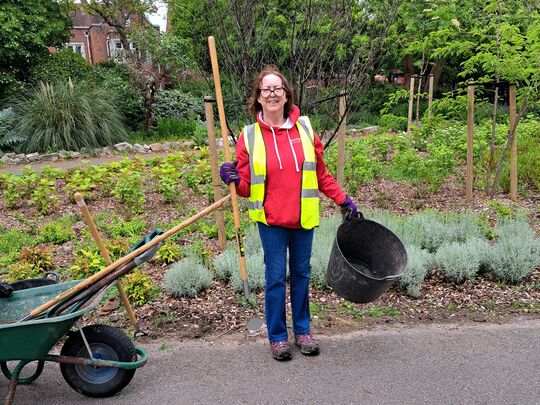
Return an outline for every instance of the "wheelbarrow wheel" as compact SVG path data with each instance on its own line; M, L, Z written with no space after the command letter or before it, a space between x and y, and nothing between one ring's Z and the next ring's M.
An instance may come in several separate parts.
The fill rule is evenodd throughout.
M96 367L84 365L78 365L61 363L60 368L63 376L67 383L76 391L84 395L92 397L109 397L120 391L129 384L136 370L110 367ZM125 362L130 362L137 359L136 349L130 339L119 329L105 325L90 325L82 329L95 359ZM74 332L62 346L61 355L90 358L80 332Z

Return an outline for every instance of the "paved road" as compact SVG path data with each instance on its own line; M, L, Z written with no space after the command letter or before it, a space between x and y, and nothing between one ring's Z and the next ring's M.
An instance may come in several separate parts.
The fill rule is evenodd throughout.
M137 372L131 384L115 397L101 400L84 397L71 390L62 378L57 365L48 363L42 376L30 386L19 386L14 404L93 404L379 404L540 404L540 319L529 319L500 325L484 324L460 325L434 325L411 328L394 327L321 338L323 353L316 358L306 358L295 350L293 360L287 363L279 363L271 359L267 343L263 339L238 335L221 337L213 341L175 341L170 339L141 346L149 351L149 363ZM0 399L6 394L7 380L0 385Z

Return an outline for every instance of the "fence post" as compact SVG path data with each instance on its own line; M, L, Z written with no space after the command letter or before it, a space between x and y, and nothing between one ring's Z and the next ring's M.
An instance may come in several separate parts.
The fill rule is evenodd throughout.
M345 147L346 125L346 95L339 96L339 118L341 122L337 132L338 146L338 156L337 179L338 183L343 187L344 181L344 161ZM340 211L340 206L336 207L336 211L339 215Z
M517 202L517 128L514 128L516 121L516 87L514 83L509 86L509 122L510 130L514 129L513 134L511 134L510 157L510 197L512 201Z
M428 119L431 118L432 113L431 109L433 96L434 78L434 76L433 74L429 74L429 78L428 97Z
M468 85L467 91L468 101L467 128L467 151L466 174L466 202L470 202L472 200L473 192L473 145L474 123L474 85Z
M410 94L409 101L408 116L407 131L407 136L410 136L411 132L412 124L413 109L414 99L414 88L415 76L411 74L410 83L410 88L409 90Z
M216 144L213 102L212 97L204 97L207 128L208 136L208 150L210 158L212 181L214 192L214 201L219 201L222 197L220 185L221 185L220 178L218 174L218 161ZM215 217L218 230L218 246L221 252L226 249L226 236L224 216L223 208L221 207L215 211Z

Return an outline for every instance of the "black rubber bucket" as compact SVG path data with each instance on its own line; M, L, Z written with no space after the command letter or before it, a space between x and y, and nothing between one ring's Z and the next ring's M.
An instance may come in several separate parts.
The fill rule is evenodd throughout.
M346 220L339 226L329 260L326 277L328 283L339 296L356 303L365 303L374 301L388 289L396 279L402 276L407 262L407 254L404 246L397 236L387 228L376 222L364 218L360 213L357 218Z
M12 287L14 291L45 286L55 284L57 284L59 280L59 274L55 272L47 272L43 278L40 278L21 280L11 283L11 287Z

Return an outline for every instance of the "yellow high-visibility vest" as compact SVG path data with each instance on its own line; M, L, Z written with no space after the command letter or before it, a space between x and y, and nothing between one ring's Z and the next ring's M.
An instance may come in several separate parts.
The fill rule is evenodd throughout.
M302 165L302 182L300 204L300 224L303 229L311 229L319 225L319 201L318 184L316 170L316 160L314 142L314 134L308 117L301 116L296 123L299 132L304 154L304 161ZM266 173L266 150L260 125L257 123L244 127L245 144L249 157L251 184L250 189L250 195L248 203L249 214L252 221L267 224L264 208Z

